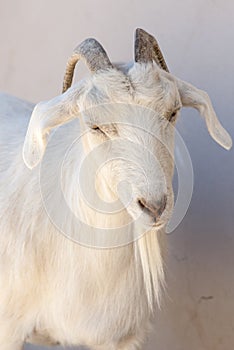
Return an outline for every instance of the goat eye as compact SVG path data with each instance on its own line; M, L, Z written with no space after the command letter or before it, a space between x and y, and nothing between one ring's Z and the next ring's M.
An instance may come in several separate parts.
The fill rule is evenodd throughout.
M175 111L170 115L169 119L169 123L170 122L174 119L177 114L177 111Z
M101 130L99 126L95 125L94 124L91 128L91 129L100 133L105 134L103 131L104 130Z

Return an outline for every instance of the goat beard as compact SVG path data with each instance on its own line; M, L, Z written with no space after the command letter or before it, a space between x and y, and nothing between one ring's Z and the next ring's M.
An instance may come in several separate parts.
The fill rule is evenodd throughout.
M144 235L134 242L135 259L141 267L141 272L143 276L144 285L148 303L150 310L153 311L156 302L160 308L160 304L162 292L165 288L165 282L164 263L165 259L166 247L165 232L163 228L158 230L154 228L149 230L144 233Z

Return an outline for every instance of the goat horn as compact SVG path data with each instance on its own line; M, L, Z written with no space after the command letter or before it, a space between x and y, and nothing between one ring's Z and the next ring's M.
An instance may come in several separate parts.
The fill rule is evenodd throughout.
M151 61L151 62L155 61L159 66L159 67L168 72L169 72L169 70L166 63L158 43L156 39L151 35L142 29L138 28L136 29L135 38L135 62L144 63Z
M72 55L69 59L67 63L66 70L64 77L63 86L63 93L71 86L75 67L77 62L81 59L85 59L84 60L91 72L96 72L102 69L114 68L110 61L104 49L100 43L96 39L90 38L85 40L80 44L76 47Z

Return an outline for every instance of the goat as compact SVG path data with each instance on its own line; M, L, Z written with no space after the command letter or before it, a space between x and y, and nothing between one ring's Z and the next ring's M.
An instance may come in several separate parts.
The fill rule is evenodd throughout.
M135 62L131 65L117 66L111 63L102 46L94 39L87 39L78 46L68 62L62 94L47 102L41 102L35 106L6 95L1 96L0 165L0 217L0 287L1 293L0 316L0 346L2 350L20 350L25 342L46 344L81 345L100 350L134 350L140 347L151 325L153 312L160 302L161 292L165 285L164 262L166 252L165 229L173 209L173 192L172 183L173 171L174 127L182 106L190 106L199 110L213 139L228 150L232 146L231 138L218 121L207 93L175 77L169 72L165 61L155 38L141 29L137 29L135 43ZM83 59L92 73L90 77L71 86L74 68L79 59ZM90 183L90 173L95 175L96 194L94 185ZM79 180L80 173L85 162L83 178ZM57 196L57 183L61 186L61 193ZM116 239L117 231L121 240ZM101 200L103 208L98 207Z

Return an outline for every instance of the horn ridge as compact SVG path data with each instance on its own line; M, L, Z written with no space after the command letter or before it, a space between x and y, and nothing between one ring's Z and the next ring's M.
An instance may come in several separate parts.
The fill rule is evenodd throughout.
M137 28L135 34L135 61L141 63L153 62L154 60L159 66L159 67L168 72L169 72L166 62L163 56L162 52L156 39L151 35L142 29L141 28Z
M94 73L101 69L105 69L114 68L110 61L108 57L106 52L102 46L96 39L92 38L88 38L76 47L71 56L68 60L64 77L63 84L63 93L71 86L73 78L75 66L80 59L83 59L90 70L90 71Z

